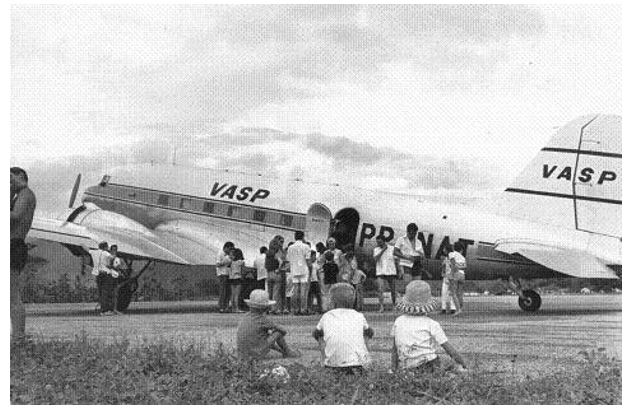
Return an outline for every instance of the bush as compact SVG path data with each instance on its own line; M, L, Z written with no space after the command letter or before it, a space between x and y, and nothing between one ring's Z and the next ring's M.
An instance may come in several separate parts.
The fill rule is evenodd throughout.
M435 375L414 376L403 372L394 375L371 370L363 375L344 375L330 372L318 367L284 362L290 377L286 383L274 377L261 375L275 365L271 360L251 364L236 360L232 351L219 347L210 355L205 354L201 346L180 347L170 342L132 346L123 338L110 345L88 339L84 334L73 341L34 341L11 345L11 372L10 395L12 404L317 404L437 404L529 404L546 403L621 404L621 360L607 357L603 351L584 352L581 357L581 363L571 370L561 368L538 378L515 379L496 374L483 376L474 372L462 376L439 370Z

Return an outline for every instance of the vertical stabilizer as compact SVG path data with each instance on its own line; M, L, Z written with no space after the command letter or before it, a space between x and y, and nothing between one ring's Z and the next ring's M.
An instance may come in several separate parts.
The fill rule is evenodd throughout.
M621 117L613 115L592 115L578 118L561 128L507 189L505 193L509 210L512 216L615 237L622 237L621 219L622 205L622 162Z

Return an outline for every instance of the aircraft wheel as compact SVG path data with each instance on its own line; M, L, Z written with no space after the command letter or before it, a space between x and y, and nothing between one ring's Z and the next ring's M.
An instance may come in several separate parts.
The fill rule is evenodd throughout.
M541 298L539 294L533 290L523 290L523 297L519 298L518 302L521 309L528 312L532 312L536 311L540 308L541 304Z
M118 291L117 304L117 310L122 312L126 310L129 306L131 302L133 295L138 288L138 284L136 279L132 279L121 285Z

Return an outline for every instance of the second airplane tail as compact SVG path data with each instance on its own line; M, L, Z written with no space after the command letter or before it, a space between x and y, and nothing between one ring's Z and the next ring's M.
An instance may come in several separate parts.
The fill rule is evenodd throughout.
M613 115L592 115L577 118L561 128L505 191L510 213L515 217L542 222L608 236L621 237L622 193L621 183L622 163L621 117Z

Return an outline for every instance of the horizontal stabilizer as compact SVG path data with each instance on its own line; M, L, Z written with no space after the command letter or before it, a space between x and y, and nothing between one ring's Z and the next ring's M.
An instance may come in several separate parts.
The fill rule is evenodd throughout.
M542 243L529 242L524 240L498 240L495 245L495 250L510 254L519 254L539 264L551 269L570 276L582 278L595 278L618 279L616 273L606 264L615 264L615 262L600 259L593 255L587 252L569 248L564 248L553 245L549 245Z

